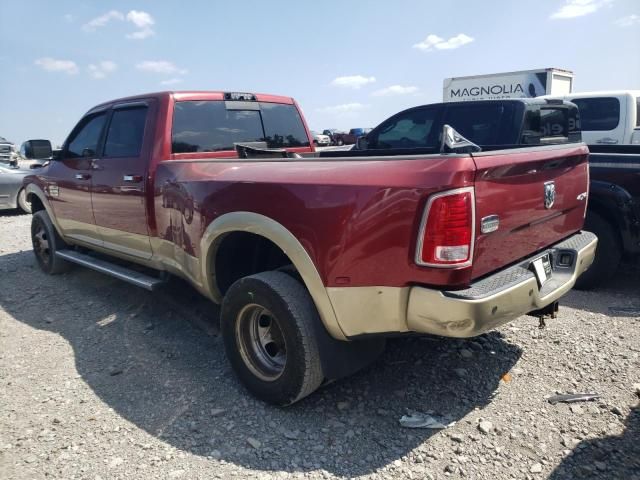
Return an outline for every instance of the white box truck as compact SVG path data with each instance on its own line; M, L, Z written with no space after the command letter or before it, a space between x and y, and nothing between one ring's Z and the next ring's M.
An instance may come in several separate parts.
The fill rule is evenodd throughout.
M544 95L566 95L572 93L574 75L571 71L554 68L541 69L451 78L444 79L443 102L458 101L481 100L517 98L529 98Z

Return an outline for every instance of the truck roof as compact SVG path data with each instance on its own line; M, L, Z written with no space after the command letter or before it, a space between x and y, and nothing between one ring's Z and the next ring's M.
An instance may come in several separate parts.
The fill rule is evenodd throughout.
M172 97L177 100L224 100L225 93L237 93L237 90L223 91L197 91L165 91L153 92L118 98L103 102L93 107L92 110L116 103L128 102L151 98L161 98ZM293 98L284 96L270 94L247 92L242 92L242 94L251 95L255 96L257 101L274 103L293 104L294 102Z

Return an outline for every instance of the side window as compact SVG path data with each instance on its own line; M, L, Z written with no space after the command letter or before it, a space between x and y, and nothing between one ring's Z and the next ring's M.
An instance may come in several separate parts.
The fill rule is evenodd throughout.
M91 151L94 156L97 152L100 138L106 119L106 113L99 113L99 114L83 119L80 124L72 134L68 142L66 156L70 158L77 158L82 157L85 150Z
M581 123L583 131L606 131L613 130L618 127L620 116L620 103L618 99L614 97L600 97L598 98L590 98L574 99L570 101L577 105L580 112Z
M430 107L426 109L414 110L390 119L379 127L368 137L369 143L369 148L374 149L410 148L432 147L436 145L432 139L432 129L439 111Z
M636 127L640 127L640 97L636 97Z
M114 110L108 129L105 144L104 157L136 157L140 155L144 134L147 111L147 107L137 107L133 108L126 108Z

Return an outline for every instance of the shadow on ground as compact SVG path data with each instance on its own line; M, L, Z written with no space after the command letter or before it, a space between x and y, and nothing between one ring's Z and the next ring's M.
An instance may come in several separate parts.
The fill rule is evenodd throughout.
M615 479L636 480L640 479L640 405L632 409L626 420L626 428L622 435L588 440L579 443L574 450L552 473L548 479L552 480L568 480L579 479L583 480L598 479Z
M573 308L616 317L629 317L635 319L640 318L640 298L638 294L640 290L640 268L634 265L622 265L611 280L592 291L585 291L573 290L562 299L560 303ZM594 295L594 291L599 295Z
M0 210L0 217L13 217L25 215L31 215L26 213L19 209L6 209L4 210Z
M0 294L0 305L15 319L29 326L59 334L74 348L76 371L101 400L126 420L179 449L203 456L212 455L244 467L264 470L307 471L320 468L339 475L353 476L370 473L404 456L428 439L435 431L401 429L397 421L408 409L439 412L457 420L490 402L502 374L510 370L522 353L495 331L470 341L433 338L407 338L390 341L386 353L373 365L348 379L329 385L288 409L278 409L254 400L236 380L226 360L221 341L216 335L218 310L179 280L171 283L161 291L153 294L79 267L57 278L44 275L37 267L30 251L0 256L0 278L4 278ZM288 442L296 442L295 452L306 452L303 458L289 456ZM262 442L256 450L246 442L249 436ZM462 346L473 352L471 359L460 356ZM6 281L19 275L22 281Z

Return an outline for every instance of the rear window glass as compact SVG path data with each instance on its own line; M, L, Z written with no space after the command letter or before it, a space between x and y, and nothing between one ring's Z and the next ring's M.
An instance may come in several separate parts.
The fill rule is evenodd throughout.
M300 147L309 146L309 141L301 118L297 108L293 105L260 102L260 111L264 126L265 133L264 138L269 148L290 147Z
M609 131L618 127L620 116L620 103L618 99L614 97L601 97L597 98L578 98L570 100L579 107L582 129L584 131Z
M265 141L270 148L309 146L309 142L298 111L294 106L261 102L258 110L227 110L224 101L184 101L175 103L173 123L172 144L172 153L211 152L234 150L234 143Z
M118 109L114 110L107 134L104 155L107 157L136 157L140 155L144 133L147 111L147 107L135 107L137 108Z
M581 142L580 116L578 109L574 107L557 107L549 106L540 108L536 107L527 109L523 124L521 143L526 144Z

